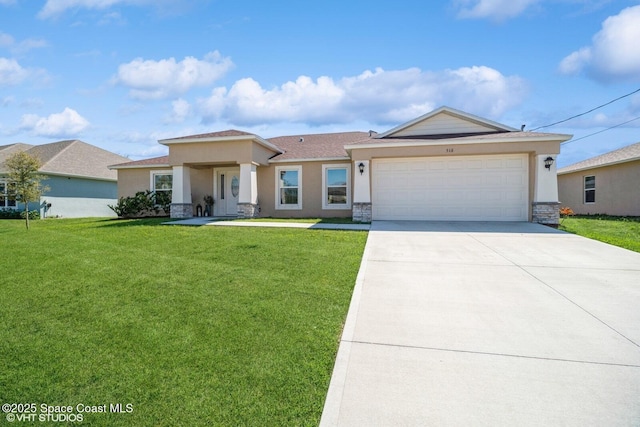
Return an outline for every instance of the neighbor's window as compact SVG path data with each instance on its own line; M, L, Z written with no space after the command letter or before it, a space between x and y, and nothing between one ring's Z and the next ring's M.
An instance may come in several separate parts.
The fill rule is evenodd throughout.
M350 179L350 166L344 165L323 165L323 209L350 209L350 188L349 183Z
M276 168L276 186L277 190L276 199L276 209L302 209L302 190L301 185L302 179L301 166L295 166L293 167L280 167Z
M7 180L0 180L0 208L16 208L16 203L15 199L9 199Z
M584 203L595 203L595 176L585 176L584 179Z

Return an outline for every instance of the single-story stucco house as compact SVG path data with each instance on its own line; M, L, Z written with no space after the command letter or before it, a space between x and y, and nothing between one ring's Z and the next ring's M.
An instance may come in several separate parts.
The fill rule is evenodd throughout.
M636 143L565 167L558 170L559 197L563 206L569 207L577 214L603 214L619 216L640 216L640 143Z
M118 196L130 196L139 191L172 189L171 218L185 218L197 215L205 196L211 195L215 202L212 215L217 216L264 217L352 217L354 221L388 220L438 220L529 221L557 225L559 209L556 172L554 160L560 151L560 143L569 139L571 135L525 132L448 107L442 107L380 134L370 131L286 136L266 139L251 133L232 130L160 140L169 150L168 156L113 165L118 172Z
M24 209L24 207L9 198L7 192L7 168L5 162L8 157L17 152L23 151L39 159L42 164L39 172L48 178L42 182L51 189L40 197L39 202L30 203L29 210L40 210L41 217L114 217L115 213L107 205L117 203L117 173L107 167L112 164L130 161L126 158L78 140L66 140L42 145L32 145L20 143L0 146L0 209Z

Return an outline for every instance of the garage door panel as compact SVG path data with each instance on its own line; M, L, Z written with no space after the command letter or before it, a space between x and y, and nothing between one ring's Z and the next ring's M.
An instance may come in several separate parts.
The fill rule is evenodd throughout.
M372 161L372 199L373 219L456 220L472 220L513 221L528 220L528 155L517 155L470 156L406 159L377 159Z

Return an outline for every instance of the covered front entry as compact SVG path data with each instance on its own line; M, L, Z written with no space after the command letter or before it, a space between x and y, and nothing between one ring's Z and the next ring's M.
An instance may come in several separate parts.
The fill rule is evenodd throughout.
M238 206L240 187L240 168L231 168L229 169L215 169L214 189L215 187L214 196L215 201L214 208L214 216L238 216Z
M528 154L511 154L506 155L451 156L435 157L375 159L372 162L372 220L443 220L476 221L528 221Z

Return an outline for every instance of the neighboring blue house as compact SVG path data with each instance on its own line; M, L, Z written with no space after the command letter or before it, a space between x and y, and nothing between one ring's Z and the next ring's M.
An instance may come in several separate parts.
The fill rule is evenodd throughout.
M4 162L10 156L16 152L23 151L40 159L42 166L39 171L48 178L42 183L51 189L40 198L39 203L30 204L30 210L39 209L42 217L112 217L117 216L107 205L117 203L117 172L107 169L109 165L130 161L126 158L78 140L68 140L36 146L22 143L0 146L0 209L24 209L7 197L7 175L8 171Z

